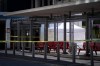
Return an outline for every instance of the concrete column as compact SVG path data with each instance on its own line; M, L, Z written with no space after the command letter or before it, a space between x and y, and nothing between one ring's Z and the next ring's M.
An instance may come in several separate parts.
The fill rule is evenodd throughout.
M34 59L35 55L35 43L34 42L30 42L30 48L32 51L32 56ZM30 35L29 33L30 37L30 41L32 41L32 37L34 33L32 33L32 21L30 21Z
M32 20L31 22L28 18L28 22L30 22L30 26L29 33L29 38L30 36L29 40L32 41ZM29 43L30 51L32 48L32 42Z
M15 57L15 50L16 42L13 42L13 54ZM16 30L14 28L10 28L13 30L14 34L12 35L16 36ZM13 39L14 37L13 41L16 41L16 38L14 36ZM12 19L11 26L13 26L13 21Z
M56 22L54 22L54 41L56 41Z
M60 61L60 54L59 47L59 43L56 41L58 41L58 23L54 22L54 41L57 42L57 56L57 60Z
M72 60L74 64L75 62L75 49L74 36L74 22L70 22L70 45L72 56Z
M7 47L9 50L10 46L10 21L12 20L8 19L6 21L6 35Z
M32 50L32 56L34 59L35 55L35 43L34 41L35 31L34 32L35 28L31 27L35 25L34 24L32 20L30 26L31 32L30 30L31 34L30 33L31 37L30 36L32 43L31 44L32 48L31 46ZM41 34L41 33L40 32L40 34Z
M57 25L55 21L54 24L54 41L56 42L57 41L57 37L55 36L57 36L57 32L56 25Z
M26 32L23 30L21 30L21 37L22 35L21 39L22 50L22 56L24 56L24 53L25 43L23 42L22 41L24 41L24 37L22 37L26 35L24 33Z
M47 59L48 45L47 46L48 42L47 44L48 38L48 23L47 18L45 23L44 30L44 39L45 43L44 50L44 59Z
M34 59L35 55L35 44L36 43L32 42L32 56Z
M57 45L57 60L60 61L60 46L58 42ZM58 41L58 23L57 21L57 25L56 28L57 26L56 33L56 41Z
M35 0L35 8L39 7L39 0Z
M63 49L63 53L66 54L67 53L66 50L66 16L64 14L64 35L63 33L64 40Z
M77 62L75 60L75 49L74 36L74 22L70 22L69 25L70 25L69 28L70 38L69 36L70 40L70 45L69 49L72 55L72 59L73 63ZM69 18L71 18L71 12L69 12Z
M90 22L88 17L86 15L86 40L89 40L90 38ZM86 41L86 56L88 56L90 52L89 47L89 41Z
M93 38L92 31L93 33L92 29L93 25L93 20L90 20L89 18L90 24L90 39L92 42L93 40L92 41ZM90 48L90 52L91 60L91 66L94 66L94 61L93 54L93 50L94 49Z
M20 41L20 23L21 22L17 21L17 34L18 38L17 36L17 41ZM20 50L20 42L18 42L17 45L17 50Z
M89 19L90 23L90 40L93 41L93 20L91 19ZM94 49L90 48L90 52L91 60L91 66L94 66L94 61L93 54L93 50ZM92 16L91 14L92 18L94 15L94 9L92 7L91 12Z
M22 27L21 32L21 42L22 52L22 56L24 56L24 52L25 44L23 41L24 41L25 37L24 37L26 32L24 31L26 31L22 26L21 29Z
M7 56L7 49L10 49L10 24L11 20L10 19L6 19L6 38L5 49L5 53Z

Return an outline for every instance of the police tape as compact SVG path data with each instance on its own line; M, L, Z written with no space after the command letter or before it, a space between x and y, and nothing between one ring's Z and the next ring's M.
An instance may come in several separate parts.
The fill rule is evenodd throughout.
M31 38L29 37L34 38L39 38L41 37L31 36L9 36L12 38Z
M5 43L9 42L14 43L22 42L26 43L39 42L75 42L84 41L82 42L88 41L92 41L97 42L95 41L100 41L100 39L94 39L92 40L78 40L66 41L22 41L12 40L8 40L10 41L4 40L0 41L0 43Z

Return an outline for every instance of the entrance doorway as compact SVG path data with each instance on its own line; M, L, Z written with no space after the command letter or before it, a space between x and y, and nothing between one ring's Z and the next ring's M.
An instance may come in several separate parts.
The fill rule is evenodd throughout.
M5 39L5 21L0 21L0 42L0 49L4 49L5 47L5 43L2 43L1 41L4 41Z

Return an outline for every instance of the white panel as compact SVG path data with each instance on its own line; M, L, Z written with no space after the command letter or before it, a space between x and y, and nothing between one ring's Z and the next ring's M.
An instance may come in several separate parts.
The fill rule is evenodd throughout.
M40 33L40 41L44 41L44 24L41 24Z

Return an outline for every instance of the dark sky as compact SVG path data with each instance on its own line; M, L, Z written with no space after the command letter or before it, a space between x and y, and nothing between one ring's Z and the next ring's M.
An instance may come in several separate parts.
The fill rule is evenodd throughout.
M20 10L27 9L31 8L31 0L8 0L7 3L7 11L15 11Z

